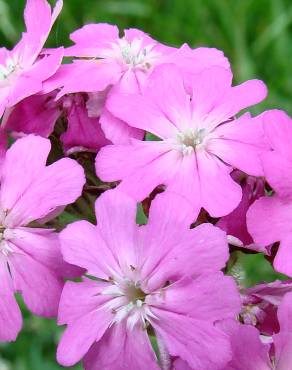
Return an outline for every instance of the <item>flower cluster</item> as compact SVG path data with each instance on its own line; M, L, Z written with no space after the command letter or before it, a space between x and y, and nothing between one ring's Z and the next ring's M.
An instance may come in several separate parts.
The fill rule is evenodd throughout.
M276 281L247 288L243 286L234 266L236 253L263 253L276 271L292 277L292 121L285 112L278 110L267 111L257 116L239 112L262 101L268 93L263 81L253 79L233 87L230 63L222 52L211 48L192 48L186 44L178 48L165 46L138 29L127 29L120 33L116 26L107 24L88 24L70 34L73 45L67 48L44 49L44 44L62 7L62 0L58 0L53 10L46 0L27 0L24 16L26 30L13 50L1 49L0 60L0 342L15 341L22 326L22 316L14 294L19 293L28 309L35 315L57 317L58 325L67 325L57 347L57 360L62 365L70 367L82 359L85 370L227 370L292 369L292 281Z

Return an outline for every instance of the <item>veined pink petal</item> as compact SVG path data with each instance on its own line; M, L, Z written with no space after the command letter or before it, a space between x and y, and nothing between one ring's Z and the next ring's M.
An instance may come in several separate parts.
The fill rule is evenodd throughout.
M109 145L102 148L97 155L96 160L96 170L97 176L101 178L104 181L112 182L126 177L139 169L139 168L149 164L161 156L171 148L161 142L152 142L132 141L131 145Z
M96 341L100 340L111 323L112 317L112 313L102 308L95 310L86 314L73 322L72 324L65 329L57 349L57 359L60 364L64 366L72 366L82 359L82 358Z
M74 323L74 321L79 319L86 314L97 310L101 305L110 300L110 296L100 294L110 283L99 281L92 280L84 277L81 282L72 282L68 281L65 285L62 292L59 308L58 321L59 325Z
M179 171L179 167L181 162L181 157L180 153L174 150L166 150L164 153L157 157L151 162L139 167L127 177L118 185L118 189L132 197L137 201L141 201L149 196L149 195L157 186L170 183ZM195 204L195 208L197 208Z
M102 238L99 228L86 221L78 221L67 226L60 234L60 239L63 257L68 263L80 266L86 269L89 274L102 278L108 278L113 270L119 271L119 267L115 258L109 247ZM103 258L99 259L102 254Z
M8 239L12 244L17 245L18 249L32 257L36 261L53 271L58 276L68 278L72 277L73 278L80 275L80 269L70 265L63 260L58 234L53 231L55 230L23 227L20 227L12 229L6 229L4 233L6 239Z
M133 197L139 201L145 199L156 186L163 184L168 184L174 176L178 173L181 160L181 154L177 151L173 150L169 145L163 142L141 142L137 141L130 145L120 146L114 145L105 147L101 149L96 158L96 174L104 181L116 181L122 179L122 183L119 185L119 189Z
M201 197L200 182L197 164L196 157L195 155L187 155L185 156L181 155L179 167L175 176L170 179L167 184L167 190L172 193L176 193L182 196L188 201L192 208L193 218L193 222L197 217L201 208Z
M200 182L202 202L202 206L209 212L212 217L219 217L227 214L234 210L241 200L242 194L241 187L235 182L234 182L230 176L231 168L226 165L215 156L203 151L196 153L197 157L198 169ZM229 192L225 192L227 188Z
M16 250L16 253L11 254L9 257L9 265L15 286L15 290L22 294L24 301L27 306L34 314L49 317L57 316L58 306L63 285L63 280L57 276L54 272L39 262L33 259L29 254L23 253L17 253L20 250ZM15 245L11 243L11 247L15 250Z
M213 322L224 319L235 319L240 310L241 306L240 298L238 292L237 287L233 278L225 276L221 273L213 273L208 274L204 274L199 277L194 279L186 277L163 289L163 297L159 294L153 294L147 302L151 305L158 308L172 312L208 322Z
M100 341L94 345L84 359L84 365L87 370L98 370L102 369L121 370L127 369L132 370L159 370L160 368L157 363L154 352L152 348L146 332L140 325L135 326L132 330L128 330L123 323L112 326Z
M106 192L98 198L95 204L95 211L98 225L102 238L117 258L121 267L124 265L128 266L133 265L135 267L137 250L136 250L137 246L135 242L136 230L137 230L136 221L137 206L134 200L128 196L115 190L111 190Z
M157 320L152 320L151 322L156 332L160 335L166 346L171 356L178 356L187 362L190 367L199 370L220 370L230 360L231 356L230 346L227 335L210 323L205 322L172 312L156 308L152 308L153 314L160 318Z
M146 117L153 122L151 126L148 125L151 129L147 131L153 132L154 126L162 125L163 125L163 121L158 117L163 114L169 122L168 126L171 124L183 131L188 128L191 118L190 101L190 96L186 93L181 72L180 72L179 68L172 64L162 64L154 69L147 81L145 88L145 95L148 96L155 101L160 110L160 115L157 111L155 122L154 121L154 117ZM144 106L144 110L148 111L148 108ZM159 129L155 127L156 132Z

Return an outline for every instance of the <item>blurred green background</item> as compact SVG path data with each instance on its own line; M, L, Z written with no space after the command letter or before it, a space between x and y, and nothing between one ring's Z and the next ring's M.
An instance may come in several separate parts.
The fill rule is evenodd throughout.
M110 22L118 25L121 29L131 27L141 28L160 41L177 47L186 41L193 47L202 46L221 48L232 63L236 83L252 78L259 78L265 81L269 89L269 97L253 112L257 112L267 108L282 108L292 114L292 0L127 0L64 0L64 10L54 26L47 46L70 45L68 34L85 23L96 22ZM63 368L55 364L55 348L60 332L52 321L34 317L25 312L24 330L15 344L0 344L0 370L55 370ZM23 26L22 16L25 0L0 0L0 41L3 46L10 47L19 39ZM277 276L261 255L249 255L241 258L240 274L242 282L247 286L263 280L272 281ZM78 366L73 369L82 369Z

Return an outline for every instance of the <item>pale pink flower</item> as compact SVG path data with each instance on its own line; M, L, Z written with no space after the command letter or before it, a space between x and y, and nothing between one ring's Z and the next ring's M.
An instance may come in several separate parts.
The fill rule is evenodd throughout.
M89 24L73 32L70 36L75 45L65 49L65 55L79 58L60 70L53 78L56 87L63 87L58 97L68 93L85 92L108 94L118 94L122 92L138 93L142 91L149 75L156 66L165 63L174 63L181 69L187 82L191 76L205 68L216 65L229 69L229 63L220 50L204 47L192 49L186 44L178 49L161 44L142 31L135 29L125 29L124 34L121 38L117 26L101 23L99 24ZM106 137L113 142L120 144L128 143L132 137L142 139L144 131L130 126L114 116L104 108L99 115Z
M49 3L45 0L27 0L24 16L26 30L21 39L11 51L4 48L0 48L0 115L1 117L6 107L11 107L23 99L41 91L43 81L52 76L60 66L63 55L63 48L61 48L51 51L49 55L41 54L42 49L50 31L62 7L62 0L58 0L55 7L52 12Z
M75 45L70 47L65 50L65 55L75 57L84 58L75 61L71 67L72 78L75 75L78 79L71 78L66 81L62 90L61 94L83 91L88 92L93 92L102 91L111 85L115 85L115 89L122 91L133 92L137 92L141 91L149 73L158 65L165 63L174 63L180 67L187 76L191 75L213 65L218 65L229 69L229 62L224 56L222 52L216 49L204 48L190 49L186 43L179 49L164 45L153 39L145 33L137 29L125 29L123 38L119 36L119 31L117 26L101 23L99 24L89 24L73 32L70 36Z
M60 296L63 285L63 276L72 275L69 266L63 262L57 235L52 229L32 228L31 223L53 214L57 209L75 201L80 196L85 179L82 167L70 159L62 159L46 167L47 158L50 151L50 140L31 135L17 141L6 153L1 173L0 208L0 341L10 341L15 339L22 326L22 320L20 311L14 297L14 293L21 293L24 301L28 308L35 314L48 317L56 316Z
M262 154L262 160L266 179L276 192L273 196L263 197L256 201L250 208L247 214L247 223L249 232L256 243L263 246L267 246L276 242L281 242L273 264L275 269L287 275L292 276L292 250L291 246L292 242L292 154L291 146L292 134L292 121L285 112L275 110L264 112L261 116L265 133L272 150Z
M108 110L131 126L145 130L157 136L161 141L148 141L144 142L133 140L130 145L113 145L102 148L96 159L96 174L104 181L113 181L122 180L119 189L139 200L145 199L155 187L162 184L166 185L166 190L181 194L191 203L195 218L201 207L205 208L211 216L218 217L228 214L239 204L242 194L241 187L229 176L234 167L253 176L263 175L260 154L266 147L261 123L246 113L236 120L234 116L241 110L262 100L266 95L266 87L260 80L251 80L231 88L232 75L231 71L220 67L212 67L200 73L188 84L192 86L191 94L186 90L183 77L179 69L173 65L167 64L156 68L148 80L143 96L136 94L123 94L115 95L106 102Z
M230 350L227 338L220 330L215 327L215 322L234 317L240 309L240 304L236 286L232 278L224 276L221 271L228 259L227 234L210 224L203 224L193 230L188 228L188 204L184 205L185 213L175 213L166 194L158 196L151 205L148 224L140 227L136 224L136 202L125 194L115 191L108 191L97 200L96 205L97 227L86 221L78 221L68 226L60 235L63 256L66 261L86 269L90 278L84 277L82 282L67 282L62 294L59 310L59 324L68 324L62 337L57 352L58 361L64 366L71 366L83 358L86 370L108 369L115 370L126 370L170 368L171 356L179 356L195 370L210 370L221 369L230 358ZM150 327L154 330L162 353L159 364L151 347L147 331ZM173 195L171 202L179 207L185 202L183 198Z

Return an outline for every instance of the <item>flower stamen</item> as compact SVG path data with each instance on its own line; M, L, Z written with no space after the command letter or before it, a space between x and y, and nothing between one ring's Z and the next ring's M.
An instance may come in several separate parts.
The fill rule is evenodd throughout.
M193 129L193 128L183 132L179 133L177 136L177 143L180 149L184 155L188 155L193 153L195 151L203 147L205 143L205 139L207 135L207 130L203 128L201 129Z

